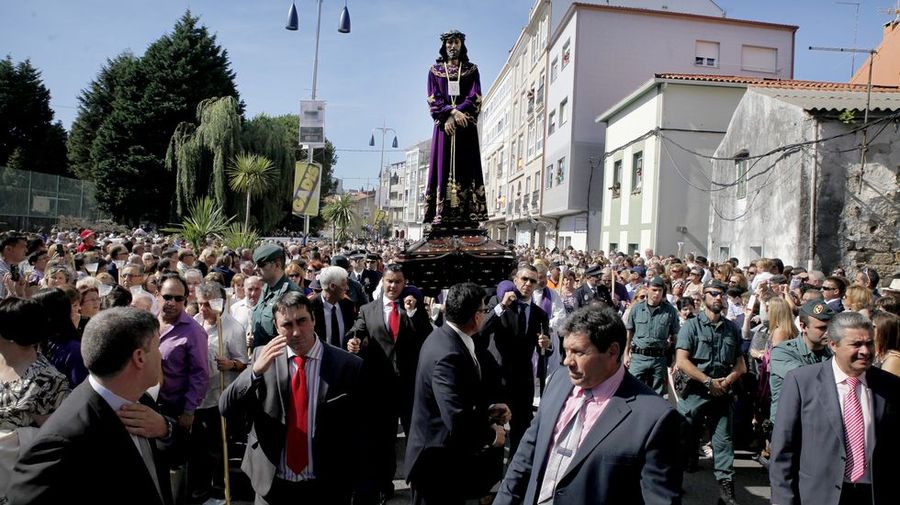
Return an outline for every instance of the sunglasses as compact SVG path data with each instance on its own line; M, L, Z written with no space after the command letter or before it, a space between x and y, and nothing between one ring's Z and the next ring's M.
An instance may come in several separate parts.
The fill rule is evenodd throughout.
M715 298L720 297L721 297L725 294L721 291L706 291L705 294Z
M299 277L302 275L299 273L290 273L292 274L288 274L288 277L292 278Z
M534 284L538 283L538 279L529 277L520 277L520 280L526 283L529 283Z
M181 295L161 295L164 300L167 301L174 301L180 303L184 302L185 300L185 296Z

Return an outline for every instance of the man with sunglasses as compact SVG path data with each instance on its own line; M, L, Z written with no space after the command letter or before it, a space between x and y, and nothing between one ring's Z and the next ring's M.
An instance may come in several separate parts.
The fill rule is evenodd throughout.
M769 379L771 394L770 421L774 423L779 398L785 377L789 371L804 365L819 363L832 357L832 352L828 345L827 332L828 324L836 313L822 301L814 300L806 303L801 307L799 318L800 337L784 341L775 346L771 351L769 368L770 372Z
M747 370L741 351L741 331L734 322L728 320L723 315L727 285L715 279L706 283L703 288L703 309L697 317L688 320L679 332L676 347L676 366L691 378L684 391L677 410L685 416L692 430L688 435L688 471L695 469L697 464L697 443L705 419L711 426L714 466L714 474L720 486L720 502L729 505L736 504L734 492L734 457L732 420L734 403L730 388Z
M503 385L503 399L513 414L510 424L510 454L514 453L519 441L527 429L533 417L532 406L535 394L535 369L533 365L533 356L548 353L551 345L549 338L539 339L540 335L549 335L549 319L547 314L532 301L532 295L538 284L538 271L533 265L521 264L514 278L515 289L503 292L501 288L491 302L491 307L481 327L481 333L486 337L490 337L489 349L500 365Z
M173 450L173 465L182 463L189 445L188 434L194 420L194 412L201 404L207 392L209 381L209 374L207 362L208 344L208 336L202 326L185 311L188 289L187 282L177 274L170 273L162 276L159 293L161 308L159 316L160 330L160 340L159 349L162 356L162 377L158 400L162 413L175 419L184 430L176 436L175 443L177 448Z
M253 308L251 316L251 325L253 336L252 349L267 344L277 334L273 309L277 300L285 293L289 291L295 291L302 292L302 289L285 275L285 256L284 251L280 246L269 243L258 247L253 254L253 260L256 264L259 275L264 284L260 299Z

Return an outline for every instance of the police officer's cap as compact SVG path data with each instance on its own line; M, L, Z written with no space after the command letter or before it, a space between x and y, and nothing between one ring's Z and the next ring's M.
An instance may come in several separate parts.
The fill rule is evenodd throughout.
M649 286L652 287L656 287L660 288L665 289L666 286L664 280L659 276L654 276L649 282Z
M377 261L381 259L379 255L374 253L370 253L366 255L366 259L368 260L372 260Z
M835 313L827 304L819 300L811 300L801 306L800 313L827 323L834 317Z
M340 267L346 269L347 269L351 266L347 257L343 255L336 255L331 258L331 265Z
M718 279L712 279L707 282L704 286L704 291L713 290L718 290L722 292L726 292L729 287Z
M253 261L258 264L263 263L267 263L279 259L284 260L284 250L275 244L265 244L255 249L253 256Z
M602 273L602 268L598 266L597 266L590 268L585 272L585 276L588 277L600 277Z

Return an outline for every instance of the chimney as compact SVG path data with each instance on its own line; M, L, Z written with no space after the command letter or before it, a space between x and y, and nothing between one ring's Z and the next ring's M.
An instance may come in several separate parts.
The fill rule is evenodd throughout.
M895 19L889 22L884 25L883 37L885 38L894 30L900 25L900 20Z

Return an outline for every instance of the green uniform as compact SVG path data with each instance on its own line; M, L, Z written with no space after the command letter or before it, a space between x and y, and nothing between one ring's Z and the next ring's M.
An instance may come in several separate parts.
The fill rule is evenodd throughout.
M276 301L285 293L289 291L295 291L302 292L302 289L283 275L273 286L265 285L263 287L260 299L254 307L251 316L251 326L253 333L253 348L264 345L270 341L277 333L275 326L273 307Z
M678 335L680 324L677 310L666 301L662 301L657 307L650 307L645 301L632 306L625 324L627 330L634 333L631 342L631 360L628 370L636 378L661 395L665 392L665 379L667 366L665 352L668 346L670 335Z
M689 441L689 457L696 457L697 450L696 445L704 418L708 420L713 430L712 441L714 464L714 473L717 480L733 479L734 471L733 466L734 454L732 437L733 399L731 394L725 394L719 397L712 397L705 385L691 379L678 405L679 412L685 416L693 432ZM695 318L689 319L681 329L678 335L676 348L686 350L690 355L690 361L704 374L714 379L724 378L731 372L741 355L741 332L737 325L721 316L716 324L710 321L704 311Z
M832 350L827 346L818 353L810 351L802 335L796 338L782 342L772 348L770 355L769 370L769 380L771 396L770 419L774 424L778 400L785 376L789 371L802 366L822 362L832 357Z

